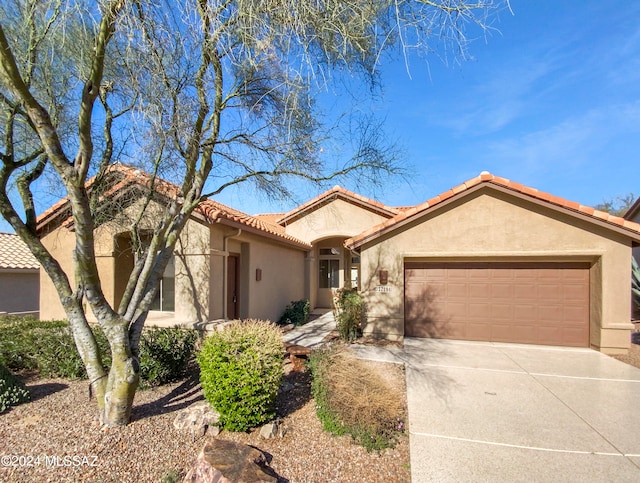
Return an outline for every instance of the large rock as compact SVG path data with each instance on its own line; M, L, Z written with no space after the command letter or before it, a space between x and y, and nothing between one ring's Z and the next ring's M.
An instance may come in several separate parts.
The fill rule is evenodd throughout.
M222 440L213 440L208 442L200 453L193 467L187 474L184 483L257 483L262 482L277 483L277 476L268 465L264 454L255 448L243 444Z
M212 408L210 404L206 401L200 401L180 411L177 415L173 422L173 426L178 430L191 432L193 439L203 436L206 431L209 435L216 436L219 432L218 423L220 418L220 414Z

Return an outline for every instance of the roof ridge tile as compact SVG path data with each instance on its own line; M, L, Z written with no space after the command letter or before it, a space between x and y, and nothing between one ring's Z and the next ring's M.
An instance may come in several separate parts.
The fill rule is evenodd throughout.
M633 231L636 235L640 235L640 223L633 222L598 210L564 198L556 196L505 178L493 175L483 171L480 175L441 193L416 206L414 210L407 211L404 216L397 215L381 224L376 225L345 241L346 247L353 248L372 238L409 217L415 216L438 205L451 197L461 195L470 189L483 183L493 184L560 207L588 217L602 220L612 225Z

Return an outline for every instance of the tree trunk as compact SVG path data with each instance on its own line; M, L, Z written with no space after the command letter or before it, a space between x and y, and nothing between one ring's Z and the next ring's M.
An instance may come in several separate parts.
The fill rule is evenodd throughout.
M98 403L101 410L100 419L102 424L106 426L123 426L129 424L135 394L139 381L139 372L140 368L138 358L133 356L129 340L128 325L122 317L117 317L112 324L108 324L104 329L110 344L112 356L112 361L105 388L103 404Z
M117 363L112 364L108 379L106 390L104 396L104 408L101 415L101 423L106 426L126 426L130 421L135 393L138 386L139 378L139 373L133 369L138 365L131 358L127 360L122 360Z

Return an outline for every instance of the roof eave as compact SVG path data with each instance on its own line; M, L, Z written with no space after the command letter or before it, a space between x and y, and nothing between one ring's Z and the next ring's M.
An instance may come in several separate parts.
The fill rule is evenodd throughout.
M264 238L268 238L287 245L306 251L311 249L313 246L305 242L281 236L277 234L268 232L246 224L223 217L217 217L213 220L208 221L233 228L240 229L244 232L255 234Z
M399 229L421 217L436 210L443 208L454 202L475 192L488 187L553 210L582 220L629 237L635 242L640 242L640 233L634 229L625 227L594 216L590 216L578 210L559 205L505 186L492 180L486 180L457 193L450 197L416 212L387 226L383 223L380 228L360 238L357 236L345 241L345 247L352 250L357 250L367 243L373 240ZM402 216L402 213L396 217Z
M318 208L325 204L337 199L343 199L348 202L365 209L389 218L396 216L400 210L370 202L365 199L360 199L351 195L350 193L333 188L316 199L306 203L285 214L284 216L276 220L278 224L285 225L304 216L305 214Z

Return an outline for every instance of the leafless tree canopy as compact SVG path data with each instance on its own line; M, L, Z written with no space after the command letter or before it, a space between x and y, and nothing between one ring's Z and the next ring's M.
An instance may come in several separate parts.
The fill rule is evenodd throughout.
M316 107L315 97L340 77L357 78L374 85L386 58L415 50L422 53L437 51L465 58L469 31L478 36L491 27L493 15L509 4L502 0L150 0L107 0L92 2L74 0L4 0L0 5L0 212L32 250L54 282L73 329L76 342L95 387L104 423L125 424L129 413L115 408L131 403L137 382L136 355L140 332L163 271L189 215L203 199L237 183L252 182L271 195L287 196L287 181L305 179L316 183L357 172L358 178L372 182L401 169L398 151L387 143L381 129L362 118L353 123L353 156L328 169L320 146L332 132ZM108 168L119 159L149 172L147 192L136 196L152 196L156 176L176 182L180 190L163 199L167 206L150 235L141 236L140 216L129 223L137 251L136 263L120 307L112 307L102 293L94 254L94 229L109 212L99 201L117 184ZM64 190L76 237L74 287L55 259L39 241L33 187L48 175ZM81 301L86 300L110 340L114 363L106 376Z

